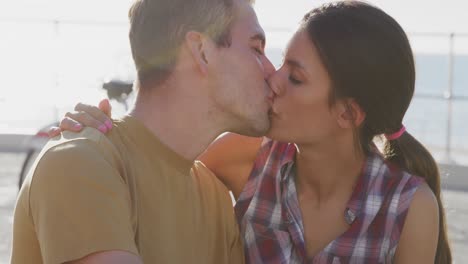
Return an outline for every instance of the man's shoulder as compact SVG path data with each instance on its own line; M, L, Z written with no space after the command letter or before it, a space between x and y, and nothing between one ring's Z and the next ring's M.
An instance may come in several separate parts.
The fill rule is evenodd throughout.
M25 232L41 245L41 253L45 263L63 263L86 256L93 253L114 250L129 252L136 255L138 251L134 243L135 220L132 199L126 179L125 169L120 169L117 154L111 150L112 142L106 137L91 129L86 129L82 132L75 134L64 133L59 137L52 139L40 155L33 166L20 193L15 211L15 226ZM43 245L47 246L44 251Z
M216 178L216 177L212 171L207 167L206 166L202 161L196 160L193 164L191 171L191 173L193 176L202 177L206 177L211 179Z
M93 128L89 127L85 127L82 131L78 132L65 131L50 140L49 141L44 148L46 151L51 149L60 148L60 146L68 145L81 146L83 147L82 150L88 149L85 146L93 148L102 148L110 147L115 144L112 139L103 134L97 130Z
M92 157L99 159L105 159L110 161L120 156L118 145L119 145L115 138L106 136L94 128L87 127L78 133L66 131L62 132L61 135L51 139L44 148L40 156L40 160L51 158L55 160L67 162L79 161L81 158Z
M59 136L50 140L44 148L31 169L29 180L30 188L40 188L44 187L49 188L67 188L85 182L91 182L103 184L107 184L113 181L121 181L122 161L119 152L111 140L97 131L91 128L85 128L81 133L70 133L66 132Z
M194 177L202 184L200 184L202 188L204 188L206 192L207 190L205 189L210 189L218 191L221 191L221 193L228 193L228 189L227 188L216 176L209 168L207 168L203 162L196 160L198 161L195 161L192 167L191 172L192 177Z

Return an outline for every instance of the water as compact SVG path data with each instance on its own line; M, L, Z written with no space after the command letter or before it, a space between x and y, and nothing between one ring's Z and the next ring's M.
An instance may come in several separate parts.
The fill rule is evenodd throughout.
M449 58L447 54L434 53L432 54L415 52L415 57L417 77L415 92L415 96L405 116L404 123L409 132L429 148L438 161L445 161L447 158L447 134L450 133L450 151L452 155L450 158L464 165L468 165L468 62L468 55L463 54L459 54L454 57L453 66L453 95L455 99L451 103L451 117L450 132L448 128L448 116L449 103L444 96L447 92L449 83ZM267 52L276 66L281 62L283 55L281 49L272 49Z
M405 116L404 123L410 133L423 143L439 161L454 161L468 166L468 55L461 52L460 44L466 44L467 38L456 38L454 52L460 52L453 58L453 80L452 89L454 100L450 103L445 98L449 85L449 46L448 37L435 37L436 41L430 38L410 35L415 53L416 73L416 81L415 96ZM266 51L275 65L279 65L283 57L281 48L273 47ZM281 42L285 45L286 34L272 34L275 42ZM449 104L451 104L451 115L449 115ZM435 42L435 46L430 46L431 41ZM450 142L446 139L448 134ZM420 49L414 49L415 45ZM450 156L446 155L449 150Z
M1 22L0 27L2 38L0 45L0 71L2 75L0 86L0 133L17 132L34 133L38 128L55 121L67 111L71 111L77 101L95 103L106 96L101 87L104 80L113 77L131 80L135 76L129 49L126 24L107 25L59 24L44 23L40 24ZM440 48L430 54L426 48L422 53L416 50L417 77L416 95L405 118L405 124L411 133L427 145L439 159L443 159L447 142L447 124L448 102L442 98L449 84L449 59L446 52L442 53ZM450 137L453 154L459 159L468 161L468 124L466 117L468 113L468 99L454 99L452 106L452 120ZM453 95L457 97L468 97L468 55L460 54L454 57L453 80ZM282 62L282 52L291 33L267 32L268 38L267 53L275 66ZM424 98L417 95L432 95L440 98ZM423 42L430 43L430 39Z

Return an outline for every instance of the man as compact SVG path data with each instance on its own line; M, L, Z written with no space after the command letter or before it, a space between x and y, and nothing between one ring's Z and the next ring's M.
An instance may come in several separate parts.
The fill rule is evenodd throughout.
M78 134L65 132L48 143L24 184L15 209L12 263L243 263L243 257L240 239L227 190L203 164L194 160L221 132L230 131L250 136L262 136L269 128L270 89L265 79L275 70L264 54L265 38L250 1L244 0L139 0L132 7L129 14L131 24L130 35L131 48L138 75L138 93L136 102L130 115L107 126L114 126L108 136L88 127Z

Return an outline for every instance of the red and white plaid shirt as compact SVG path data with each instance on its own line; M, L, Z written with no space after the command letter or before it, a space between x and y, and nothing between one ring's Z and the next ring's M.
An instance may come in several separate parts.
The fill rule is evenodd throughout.
M246 263L262 264L267 263L392 263L393 258L410 204L416 190L424 180L419 177L413 176L385 162L382 156L378 153L372 153L364 164L362 174L357 183L343 216L349 225L349 229L330 243L311 259L307 258L301 213L298 202L294 180L294 164L296 149L294 144L277 142L267 139L263 143L248 181L235 206L236 214L244 240Z

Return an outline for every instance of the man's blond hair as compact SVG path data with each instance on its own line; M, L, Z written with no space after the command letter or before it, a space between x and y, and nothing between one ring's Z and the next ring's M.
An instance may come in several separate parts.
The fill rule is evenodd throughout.
M163 83L170 75L174 66L179 48L182 43L187 32L192 31L197 31L208 35L220 46L225 47L229 47L231 43L230 28L235 16L234 5L234 1L242 1L240 0L136 0L129 11L130 27L129 35L132 53L138 75L138 81L142 84L148 81L152 83ZM250 3L255 3L251 0Z

